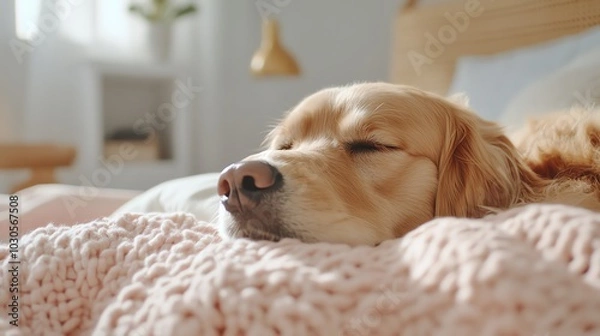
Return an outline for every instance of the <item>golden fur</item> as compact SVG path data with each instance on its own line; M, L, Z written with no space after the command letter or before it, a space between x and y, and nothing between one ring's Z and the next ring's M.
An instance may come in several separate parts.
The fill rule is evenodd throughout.
M539 176L550 181L544 192L551 201L575 205L595 210L600 212L600 111L587 111L579 109L559 113L549 114L543 117L530 120L526 126L511 136L511 139L531 169Z
M278 224L267 233L275 239L286 237L298 238L308 242L323 241L353 244L376 244L384 240L402 236L426 221L439 216L480 217L494 211L534 202L556 202L581 205L599 211L598 160L599 119L590 117L572 122L577 125L576 137L562 136L559 129L551 129L556 121L535 124L517 141L520 153L498 125L480 118L461 103L410 87L383 83L368 83L323 90L307 98L294 108L266 138L267 149L244 160L264 160L278 168L284 178L285 186L253 220ZM568 173L544 174L545 153L560 153L564 163L558 170L563 171L573 164L590 171L588 178L573 179ZM220 221L225 233L236 237L236 222L221 208ZM537 126L546 129L545 135L533 134Z

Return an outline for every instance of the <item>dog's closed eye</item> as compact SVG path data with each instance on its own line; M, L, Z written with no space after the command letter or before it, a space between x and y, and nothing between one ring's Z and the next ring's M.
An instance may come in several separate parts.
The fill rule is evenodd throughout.
M376 152L388 150L397 150L399 147L384 144L373 141L364 140L366 141L355 141L347 143L344 146L347 151L352 154L358 154L363 153ZM276 146L277 150L289 150L293 149L294 145L292 142L286 142Z
M371 141L356 141L352 142L346 144L346 150L352 154L370 153L382 151L387 150L394 150L399 149L395 146L385 145L377 142Z

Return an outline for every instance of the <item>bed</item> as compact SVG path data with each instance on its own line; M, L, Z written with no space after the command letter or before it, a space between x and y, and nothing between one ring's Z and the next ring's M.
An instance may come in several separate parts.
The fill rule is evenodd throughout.
M304 244L291 239L276 243L221 239L212 219L218 202L215 190L216 173L169 181L141 194L98 190L98 196L108 205L95 204L106 216L93 220L79 214L39 228L19 238L16 255L9 244L0 245L1 283L19 283L17 298L6 290L0 291L0 304L9 310L0 316L0 333L11 335L55 334L70 335L528 335L600 335L600 215L579 208L554 205L532 205L476 220L440 218L427 223L405 236L374 247L353 247L329 244ZM484 0L448 1L441 4L420 6L408 0L395 19L390 81L409 84L442 94L467 93L475 110L484 117L518 126L527 117L520 112L542 92L554 87L553 103L534 113L545 113L574 103L594 104L598 87L593 76L580 80L599 66L594 47L599 46L600 2L593 0ZM79 189L62 190L62 200L81 201ZM564 82L577 89L558 99L565 90L553 86ZM25 209L24 219L45 214L33 208ZM34 187L27 192L41 194L52 185ZM20 261L17 277L10 261ZM530 62L543 54L542 62ZM56 194L44 198L56 202ZM19 328L10 325L17 319Z

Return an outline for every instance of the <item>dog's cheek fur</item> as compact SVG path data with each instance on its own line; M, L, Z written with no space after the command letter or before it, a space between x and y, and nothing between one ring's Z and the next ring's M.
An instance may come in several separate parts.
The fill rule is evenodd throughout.
M401 236L433 217L433 205L437 185L435 164L424 157L414 157L400 151L394 152L351 155L338 148L324 146L317 150L267 151L251 158L265 160L275 165L284 176L285 184L280 214L285 217L280 219L307 241L315 240L355 244L374 243Z
M415 157L403 152L389 156L381 155L379 159L369 164L370 171L362 178L369 181L368 190L370 195L377 203L377 209L369 214L370 218L380 225L379 229L386 239L400 237L421 224L433 218L435 198L437 186L437 169L435 163L424 157Z

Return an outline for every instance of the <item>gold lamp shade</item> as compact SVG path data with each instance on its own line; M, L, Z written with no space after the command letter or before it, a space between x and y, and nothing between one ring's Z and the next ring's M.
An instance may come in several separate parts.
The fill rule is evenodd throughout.
M262 40L259 48L252 57L250 68L252 73L257 76L297 76L300 72L299 66L294 58L284 47L281 43L279 37L279 26L277 21L273 19L265 19L262 24Z

